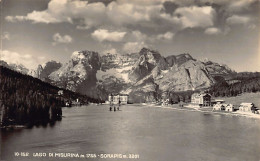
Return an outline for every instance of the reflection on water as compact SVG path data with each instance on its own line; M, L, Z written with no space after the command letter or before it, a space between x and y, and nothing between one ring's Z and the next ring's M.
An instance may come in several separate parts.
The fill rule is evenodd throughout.
M8 131L1 131L1 160L36 160L34 157L15 157L13 152L28 152L31 154L35 152L43 152L47 153L52 152L89 153L102 154L100 153L139 154L142 161L175 160L179 161L194 160L229 160L233 161L240 160L260 160L260 120L242 117L223 115L219 114L205 113L186 111L179 111L168 109L128 106L122 106L120 111L114 112L110 112L108 106L85 106L76 108L63 108L63 121L57 121L55 125L35 126L29 129L23 129ZM71 159L53 158L50 160L77 160L75 158ZM37 158L37 160L49 160L51 158ZM105 160L97 158L88 160Z

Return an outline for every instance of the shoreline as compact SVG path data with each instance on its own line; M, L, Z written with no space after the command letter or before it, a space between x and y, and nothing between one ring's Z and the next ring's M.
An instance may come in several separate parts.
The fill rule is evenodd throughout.
M259 119L260 121L260 114L256 114L244 112L238 112L240 111L232 112L219 111L215 111L211 110L214 108L210 107L204 107L200 108L196 107L179 107L178 104L174 105L170 105L166 106L151 104L127 104L123 106L139 106L151 108L157 108L174 110L179 111L187 111L204 113L217 114L219 114L229 116L233 116L244 117L248 118ZM6 126L1 126L0 129L22 129L28 127L25 125L10 125ZM80 106L74 106L77 107L82 107ZM105 105L107 104L103 104L103 106ZM64 117L63 115L62 117Z
M249 113L245 112L237 112L239 111L233 112L217 111L213 111L212 109L214 108L210 107L204 107L200 108L194 107L185 107L185 106L181 108L179 107L178 109L177 105L178 107L177 103L176 105L163 106L159 105L148 105L150 104L143 105L141 104L137 106L140 106L149 107L169 109L173 110L184 111L198 112L205 113L218 114L230 116L238 116L250 118L259 119L260 121L260 114Z

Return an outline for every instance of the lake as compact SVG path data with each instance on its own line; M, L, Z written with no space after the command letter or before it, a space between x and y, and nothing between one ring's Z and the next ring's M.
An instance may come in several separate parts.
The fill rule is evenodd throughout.
M153 107L128 105L120 107L120 111L109 111L107 105L98 106L92 105L79 107L63 108L63 120L57 122L53 125L33 127L29 129L9 130L2 130L0 135L1 139L1 160L13 161L14 160L24 161L33 160L87 160L92 161L105 160L160 161L200 161L217 160L221 161L225 160L234 161L260 161L260 120L250 118L217 114L167 109ZM132 156L138 159L124 159L115 157L122 157L123 154L126 157ZM70 153L71 157L62 157L63 153ZM76 154L82 155L86 158L77 158ZM49 157L48 154L55 154L57 157ZM39 153L48 155L40 158ZM19 156L15 156L15 152L19 152ZM116 158L103 158L100 157L112 157ZM23 155L28 155L29 152L29 156L20 156Z

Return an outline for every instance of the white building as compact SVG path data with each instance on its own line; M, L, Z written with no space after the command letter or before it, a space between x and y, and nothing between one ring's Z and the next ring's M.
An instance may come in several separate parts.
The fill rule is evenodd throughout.
M218 103L213 106L213 111L222 111L233 112L234 110L234 106L232 104L228 104Z
M192 104L196 104L202 106L210 106L211 104L211 95L206 93L195 93L193 94L192 94L191 98L191 102Z
M239 107L239 111L242 112L253 112L254 113L256 109L253 103L241 103Z
M118 103L123 104L127 104L128 102L128 97L130 97L126 94L110 94L108 98L109 103L112 104L120 104Z
M221 111L225 110L225 109L227 105L228 104L224 104L218 103L213 106L213 111Z
M233 112L234 110L234 108L233 104L229 104L225 107L225 111L229 112Z
M58 96L59 94L60 96L64 94L63 90L59 90L58 92Z

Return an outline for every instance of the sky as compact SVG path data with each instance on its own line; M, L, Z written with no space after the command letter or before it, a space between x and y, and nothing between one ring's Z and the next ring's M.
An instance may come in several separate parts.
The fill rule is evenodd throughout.
M100 52L100 54L109 53L125 54L126 53L137 52L144 47L159 51L163 56L174 55L185 53L191 54L195 59L202 60L211 60L222 64L226 64L231 68L238 72L245 71L255 72L260 70L260 32L259 28L260 20L260 0L0 0L1 6L1 46L0 59L7 61L9 63L20 63L31 69L37 68L37 66L51 60L55 60L63 63L68 61L74 51L87 50Z

